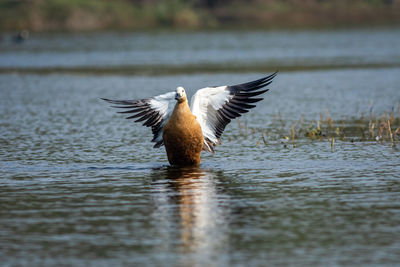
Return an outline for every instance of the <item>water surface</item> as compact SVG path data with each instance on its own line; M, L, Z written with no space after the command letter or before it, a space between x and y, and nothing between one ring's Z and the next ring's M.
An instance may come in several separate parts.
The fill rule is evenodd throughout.
M196 89L209 85L235 84L258 78L269 73L204 73L150 76L105 75L53 73L46 75L17 72L0 74L0 239L2 264L6 266L25 265L43 265L105 266L114 265L239 266L281 265L320 266L396 266L400 257L400 151L388 142L353 142L337 140L335 150L331 149L329 140L299 139L296 148L282 144L285 140L281 136L269 137L265 146L258 134L241 135L237 121L228 126L223 136L223 142L214 155L204 153L201 167L193 169L169 168L164 149L152 149L150 130L123 118L98 97L137 99L162 93L183 85L191 95ZM275 116L279 113L288 126L302 115L308 120L316 120L327 108L334 119L357 117L366 112L396 111L399 101L400 68L391 67L283 72L279 73L262 103L240 120L250 128L272 130L278 126ZM26 44L27 48L3 48L3 54L13 54L11 61L1 59L1 66L58 66L62 64L80 65L83 57L90 66L109 59L113 64L124 65L115 55L132 45L131 37L115 35L114 41L100 42L92 48L90 39L77 35L65 43L45 36ZM253 42L236 36L244 35L255 36L261 33L239 34L194 34L197 39L209 38L210 47L231 38L230 45L244 50L242 63L256 59ZM301 48L308 57L338 58L336 53L324 49L322 37L367 36L365 32L317 33L294 33L294 39L314 38L323 53L316 55L306 47ZM143 47L178 46L183 34L178 34L175 41L164 35L137 37ZM186 62L198 62L198 57L211 61L219 59L228 62L230 57L219 53L200 56L195 41L189 41L191 58L177 52ZM396 60L398 49L383 45L385 52L377 52L364 60ZM267 33L271 45L278 43L287 33ZM143 56L143 64L165 63L163 58ZM356 37L342 37L342 42L356 42ZM384 30L374 34L398 38ZM76 42L82 45L72 50L67 42ZM276 46L276 56L283 55L285 50ZM350 51L342 51L346 60L351 60ZM91 59L91 52L100 54L96 62ZM42 50L50 60L38 58ZM20 49L25 49L26 55L16 56ZM288 65L296 57L289 54ZM166 43L154 42L162 38ZM270 58L268 51L264 59Z
M62 34L36 34L27 42L17 45L6 39L0 43L0 66L1 70L20 68L40 70L44 68L48 71L55 68L80 68L90 72L94 69L131 69L151 71L151 67L156 68L160 73L165 68L178 68L183 71L182 66L193 69L200 68L204 71L208 68L216 68L221 72L231 69L241 72L247 69L271 69L300 68L316 66L320 67L357 66L400 66L400 51L396 49L400 44L400 29L387 29L327 31L227 32L176 33L172 32L137 33L110 33ZM233 68L241 65L241 70Z

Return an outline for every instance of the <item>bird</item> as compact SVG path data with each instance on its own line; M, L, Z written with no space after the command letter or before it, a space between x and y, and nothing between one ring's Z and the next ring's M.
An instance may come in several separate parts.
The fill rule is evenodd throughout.
M270 90L265 87L271 84L277 72L270 75L256 80L236 85L212 86L198 89L192 97L189 103L185 89L180 86L174 91L151 97L137 100L116 100L105 98L100 98L113 105L114 108L125 109L117 113L130 114L126 119L136 119L135 122L143 122L143 126L151 127L153 136L154 148L165 147L168 160L171 166L199 166L201 161L201 151L214 153L216 146L221 144L221 137L227 125L234 119L256 107L255 103L264 99L260 96Z
M29 36L30 34L28 30L24 29L25 30L20 31L14 35L12 39L14 43L19 44L29 39Z

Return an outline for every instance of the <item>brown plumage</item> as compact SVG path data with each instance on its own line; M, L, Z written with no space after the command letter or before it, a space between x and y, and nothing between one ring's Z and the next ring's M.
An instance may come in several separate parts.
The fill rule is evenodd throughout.
M163 139L169 163L172 165L186 166L193 165L199 166L201 160L200 156L203 146L204 140L202 130L200 125L190 110L186 95L183 91L183 96L178 99L170 118L164 127L163 132Z

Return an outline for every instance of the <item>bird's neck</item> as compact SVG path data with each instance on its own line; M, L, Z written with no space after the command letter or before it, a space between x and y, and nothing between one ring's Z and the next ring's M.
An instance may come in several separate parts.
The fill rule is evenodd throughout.
M171 119L178 120L183 120L188 116L192 115L192 114L189 107L188 102L189 101L185 100L181 102L177 102L171 115Z

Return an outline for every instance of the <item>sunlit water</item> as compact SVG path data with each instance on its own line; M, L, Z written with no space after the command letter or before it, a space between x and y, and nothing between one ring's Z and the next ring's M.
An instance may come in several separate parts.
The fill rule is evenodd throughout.
M169 167L164 149L152 149L150 130L123 118L98 97L135 99L155 95L183 85L191 95L196 89L209 85L235 84L261 77L266 73L229 74L188 74L165 76L104 76L51 74L41 75L11 73L0 75L0 257L3 265L42 265L108 266L112 265L215 266L231 265L366 266L394 266L400 262L400 152L388 143L366 142L337 142L333 151L328 141L299 140L296 148L286 147L275 139L265 145L259 136L237 136L239 129L237 122L231 122L223 136L223 142L214 155L204 153L201 168L183 169ZM279 73L262 103L241 119L247 126L268 129L276 126L271 119L279 112L286 123L297 121L302 115L311 120L319 118L319 113L328 109L333 118L345 118L359 115L372 109L376 112L396 110L400 97L400 68L381 68ZM68 56L56 55L54 60L64 59L68 62ZM211 42L220 40L217 34L211 34ZM71 58L80 58L73 49ZM34 64L51 64L45 60ZM397 48L393 47L392 51L396 56ZM224 34L234 39L236 35ZM171 43L175 42L164 36Z

